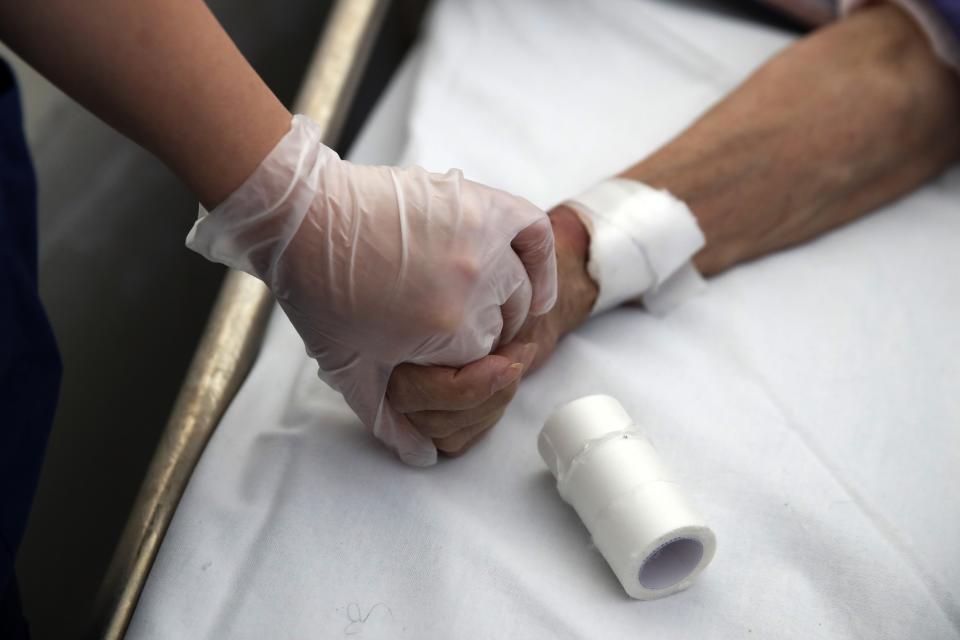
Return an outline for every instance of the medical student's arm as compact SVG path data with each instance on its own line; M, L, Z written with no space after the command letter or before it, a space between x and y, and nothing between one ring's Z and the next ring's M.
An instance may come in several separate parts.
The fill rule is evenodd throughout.
M363 422L408 463L426 466L436 460L436 448L384 400L392 367L406 361L466 363L487 354L497 335L515 336L529 314L544 314L554 303L556 288L553 236L546 215L527 201L464 179L458 171L435 175L417 167L398 168L357 165L343 161L323 143L319 125L304 117L293 118L250 67L201 0L46 0L35 2L0 0L0 36L32 65L99 116L161 158L192 187L207 208L188 236L187 245L210 259L250 273L266 282L319 365L322 378L342 393ZM516 370L495 361L476 370L498 369L497 385L508 386Z
M690 205L706 237L706 246L695 257L696 266L706 275L715 274L733 265L802 242L860 216L909 191L942 171L960 155L960 82L955 74L938 61L911 19L893 6L879 5L858 12L801 40L764 65L746 82L671 142L621 175L670 191ZM519 339L537 345L534 369L550 355L558 338L587 319L597 292L586 273L587 235L572 210L562 206L551 212L558 254L560 294L556 308L519 335ZM391 390L409 410L413 424L424 424L410 389L431 389L433 405L450 405L447 415L430 414L431 423L420 428L427 434L447 433L443 426L454 423L455 399L435 369L408 365L395 372ZM466 422L489 424L504 408L491 401L481 404L483 416L473 408ZM452 453L464 451L482 432L437 444Z
M158 156L188 184L208 208L218 203L245 180L290 127L291 115L248 64L203 2L184 0L111 0L22 2L18 0L4 0L0 2L0 38L42 74L105 121Z

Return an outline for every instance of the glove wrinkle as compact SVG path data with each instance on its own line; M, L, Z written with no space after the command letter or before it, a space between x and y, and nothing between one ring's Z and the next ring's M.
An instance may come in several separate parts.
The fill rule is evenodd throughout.
M207 257L265 280L304 342L308 354L318 362L320 378L342 394L364 424L407 463L423 466L436 462L435 446L389 405L385 391L395 365L408 362L461 366L487 355L499 341L512 337L537 299L539 310L556 295L556 271L551 228L545 214L525 200L466 180L457 169L435 175L419 167L395 168L351 164L323 145L318 125L304 116L295 116L290 131L242 186L208 214L202 209L186 245Z

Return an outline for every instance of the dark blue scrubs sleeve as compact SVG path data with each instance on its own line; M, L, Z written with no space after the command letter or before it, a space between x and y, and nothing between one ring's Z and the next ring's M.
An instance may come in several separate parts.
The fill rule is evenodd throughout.
M960 0L931 0L933 6L937 9L945 23L949 25L955 37L960 41Z
M56 344L38 295L38 271L36 217L36 181L24 137L18 91L10 68L0 60L0 638L26 638L25 626L19 612L19 600L13 575L13 564L23 533L36 487L59 390L61 366Z

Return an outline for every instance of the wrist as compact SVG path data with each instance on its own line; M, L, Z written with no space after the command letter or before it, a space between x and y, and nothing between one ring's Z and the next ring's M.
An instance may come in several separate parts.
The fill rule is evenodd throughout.
M170 163L194 191L203 205L209 210L213 209L244 184L272 152L291 129L292 114L272 95L262 97L259 104L250 105L247 116L241 119L229 119L213 133L209 135L200 152L193 146L184 145L171 154L174 158Z
M186 241L187 247L214 261L245 272L263 280L271 289L275 269L280 267L281 256L291 257L301 251L316 253L320 248L297 242L298 232L310 210L322 211L323 207L316 208L318 185L306 177L329 171L329 163L336 158L335 152L322 144L320 126L304 116L296 116L288 126L288 130L248 176L213 208L201 207L200 214ZM294 260L293 265L305 262Z
M598 287L588 273L587 267L590 239L589 233L577 214L567 206L561 205L554 208L549 214L554 233L557 256L558 282L559 289L557 303L548 315L561 336L573 330L588 318L598 295Z

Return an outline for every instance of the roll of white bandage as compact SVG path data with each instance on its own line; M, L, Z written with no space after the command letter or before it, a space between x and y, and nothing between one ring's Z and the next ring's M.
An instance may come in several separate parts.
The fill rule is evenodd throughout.
M594 543L631 597L646 600L667 596L687 588L713 558L716 546L715 535L678 485L670 479L649 439L641 433L619 402L610 396L595 395L578 399L557 409L546 422L539 435L538 450L554 477L561 497L573 506L590 533Z
M597 284L600 292L591 314L597 314L641 297L646 308L654 314L664 314L704 288L704 282L689 259L704 245L704 237L691 211L683 202L664 190L658 190L633 180L614 178L602 182L565 203L577 212L590 233L588 272Z

